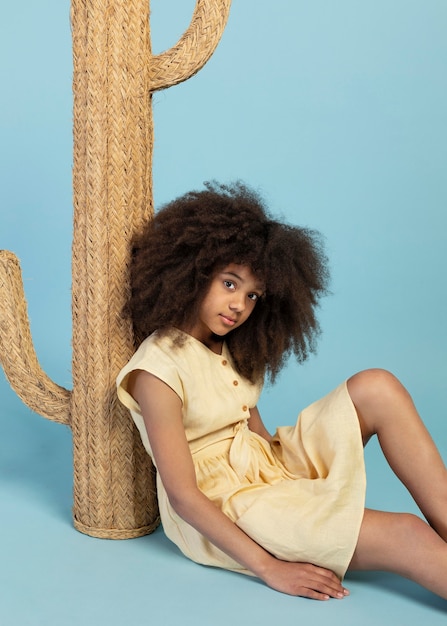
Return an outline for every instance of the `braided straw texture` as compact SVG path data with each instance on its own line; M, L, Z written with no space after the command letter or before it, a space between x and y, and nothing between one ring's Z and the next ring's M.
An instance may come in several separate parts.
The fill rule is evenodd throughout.
M31 409L54 421L65 424L69 424L70 392L51 381L41 368L32 344L27 312L27 307L22 283L20 265L16 256L9 252L1 250L0 255L0 362L11 385Z
M148 457L138 440L126 409L118 402L115 391L115 379L124 362L131 356L133 345L130 323L120 316L129 288L128 272L130 239L137 228L152 215L151 176L152 115L148 105L149 91L146 66L149 55L149 6L141 1L72 0L74 76L74 227L72 276L73 282L73 365L72 425L74 453L74 523L80 531L99 537L115 538L136 537L152 531L159 523L153 473Z
M219 0L199 0L189 31L194 37L184 36L174 50L157 56L157 81L153 78L149 28L149 4L147 0L72 0L73 53L74 59L74 229L73 252L73 386L71 412L74 450L74 521L78 530L97 537L115 538L136 537L150 532L159 524L153 468L142 446L126 410L118 403L115 391L115 376L134 350L131 327L121 314L129 289L130 242L134 234L152 215L152 193L151 166L153 138L150 92L184 80L204 64L217 44L226 21L230 2Z
M190 27L172 49L153 57L150 50L149 0L71 0L74 73L74 165L73 169L74 231L72 255L73 371L72 393L52 382L41 369L32 343L19 263L12 253L0 250L0 361L11 385L28 406L48 419L71 425L74 453L74 525L81 532L101 538L131 538L152 532L159 523L154 469L127 412L117 401L114 379L134 350L131 324L120 314L129 292L130 243L135 233L152 215L152 159L153 135L151 93L186 80L204 65L218 44L228 17L231 0L197 0Z
M231 0L221 0L203 1L199 0L196 5L190 26L174 47L160 55L153 57L149 66L151 89L153 91L166 88L182 82L197 73L209 59L212 55L221 37L226 25L231 5Z

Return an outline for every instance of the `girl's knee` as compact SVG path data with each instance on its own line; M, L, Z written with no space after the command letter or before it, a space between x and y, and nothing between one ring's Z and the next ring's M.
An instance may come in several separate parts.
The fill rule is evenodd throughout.
M398 379L390 372L385 369L372 369L364 370L354 375L347 381L348 391L355 405L360 408L366 406L391 400L397 397L408 396L408 393Z
M409 552L412 546L416 546L426 542L432 532L429 526L419 517L410 513L391 513L366 509L355 552L349 569L393 569L402 559L402 555Z
M410 546L412 541L419 540L429 532L430 532L430 528L426 522L415 514L407 513L396 514L395 525L395 531L397 535L407 539Z
M427 534L432 531L425 521L413 513L387 513L384 518L384 523L382 528L384 547L388 546L390 548L395 545L406 545L410 548L414 543L422 541Z
M348 379L347 383L350 393L361 396L362 395L369 395L381 392L389 388L393 388L401 385L397 378L392 373L387 370L378 368L373 368L358 372Z
M396 407L403 407L402 402L407 402L410 398L408 393L398 379L389 371L382 369L369 369L360 372L351 377L347 382L347 388L358 415L361 430L364 444L369 440L372 435L378 433L384 420L389 420Z

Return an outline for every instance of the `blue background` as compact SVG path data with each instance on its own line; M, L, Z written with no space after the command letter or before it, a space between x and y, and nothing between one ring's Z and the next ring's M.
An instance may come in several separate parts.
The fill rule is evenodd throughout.
M332 295L323 301L320 314L323 331L317 354L303 366L289 364L275 387L265 389L260 408L268 428L293 421L300 409L357 370L371 366L391 369L408 386L432 434L447 459L447 289L445 280L447 256L447 37L447 5L444 0L312 0L233 0L229 22L215 54L202 71L185 83L154 95L154 197L156 206L212 178L225 182L239 178L261 191L275 215L323 231L332 269ZM178 555L159 530L150 537L124 542L99 541L81 535L71 528L71 431L32 414L17 398L0 373L0 555L0 618L4 624L65 624L228 623L293 623L308 616L316 623L406 624L426 620L432 625L445 623L446 604L416 586L388 575L368 574L347 577L350 599L323 605L283 596L248 578L196 566ZM71 352L70 275L72 224L72 66L68 0L27 0L21 3L3 3L0 37L0 247L14 251L21 260L35 348L45 370L57 383L70 387ZM368 505L380 509L417 510L385 465L374 442L367 447ZM190 22L194 0L151 0L152 52L158 53L174 44Z

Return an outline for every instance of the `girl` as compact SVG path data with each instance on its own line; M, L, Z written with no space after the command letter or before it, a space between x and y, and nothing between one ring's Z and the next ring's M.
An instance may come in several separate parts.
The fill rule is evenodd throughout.
M349 593L341 582L347 569L379 569L402 574L447 599L447 473L443 461L417 413L408 393L394 376L382 370L361 371L302 412L295 427L279 427L273 437L266 429L256 406L263 379L273 381L291 353L302 362L314 348L319 329L314 312L321 296L327 292L328 272L318 233L275 221L267 213L259 196L240 183L229 186L208 183L202 192L191 192L165 206L135 241L132 271L132 292L127 306L140 347L118 376L118 396L129 409L156 468L160 513L166 535L189 557L197 562L254 575L278 591L317 599L342 598ZM363 446L376 433L389 464L414 497L428 523L413 515L364 510L365 485Z

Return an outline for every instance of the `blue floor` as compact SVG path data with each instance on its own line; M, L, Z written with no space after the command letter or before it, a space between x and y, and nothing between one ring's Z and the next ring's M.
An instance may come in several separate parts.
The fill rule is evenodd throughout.
M136 626L152 624L239 625L280 623L285 626L300 623L352 625L406 625L411 624L446 625L447 603L412 583L391 575L372 573L349 575L345 582L352 593L348 599L320 603L279 594L254 579L197 565L184 558L166 538L160 528L153 535L126 541L98 540L81 534L73 528L71 517L71 433L67 427L51 423L31 413L16 397L1 374L0 379L0 502L2 525L0 540L1 568L0 591L0 624L7 626L103 626ZM389 502L384 503L385 507L394 501L394 508L410 508L411 504L406 495L376 455L376 450L371 446L367 463L374 463L376 470L369 485L370 501L376 498L382 483L386 480Z

